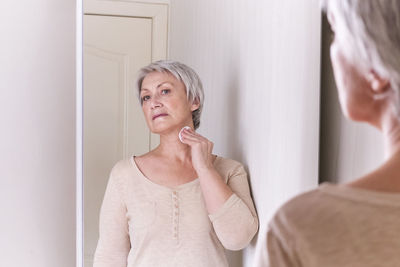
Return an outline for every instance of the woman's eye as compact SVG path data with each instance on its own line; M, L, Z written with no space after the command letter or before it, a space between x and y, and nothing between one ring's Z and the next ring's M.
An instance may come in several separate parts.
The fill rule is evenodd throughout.
M147 95L142 97L142 101L146 101L151 97Z
M164 89L160 92L163 94L168 94L170 91L170 89Z

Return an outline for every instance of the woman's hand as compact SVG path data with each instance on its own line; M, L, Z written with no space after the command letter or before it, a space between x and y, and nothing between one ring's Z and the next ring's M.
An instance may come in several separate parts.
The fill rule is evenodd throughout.
M199 178L202 191L207 210L211 214L215 213L233 193L229 186L225 182L213 165L214 157L212 154L213 143L204 137L195 132L191 129L184 129L181 134L182 138L182 142L190 146L191 148L192 165L196 172Z
M208 171L214 168L213 163L214 156L212 155L213 143L204 137L197 133L191 129L184 129L181 134L183 143L188 144L191 148L192 164L198 175L203 172Z

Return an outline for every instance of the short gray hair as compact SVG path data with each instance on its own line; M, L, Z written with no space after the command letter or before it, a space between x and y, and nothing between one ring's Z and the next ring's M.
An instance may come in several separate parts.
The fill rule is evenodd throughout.
M335 23L341 36L337 36L345 47L345 53L350 58L358 65L364 69L373 69L381 76L387 78L390 82L395 95L395 107L398 115L400 112L400 29L400 0L321 0L322 8L326 11L331 11L335 17Z
M139 99L142 105L142 101L140 98L140 94L143 80L149 73L154 72L170 73L171 74L185 85L187 97L192 103L197 100L199 104L199 109L192 111L192 118L195 130L200 126L200 118L204 102L204 93L202 83L197 73L193 69L186 65L182 63L176 61L168 60L161 60L152 63L140 69L138 74L137 81L137 87Z

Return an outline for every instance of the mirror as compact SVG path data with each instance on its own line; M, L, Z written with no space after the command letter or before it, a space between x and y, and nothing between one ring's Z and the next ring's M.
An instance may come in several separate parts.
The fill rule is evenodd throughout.
M320 42L320 25L321 16L318 1L301 1L284 4L280 1L202 1L176 0L108 1L84 0L83 20L84 88L83 120L84 182L84 242L85 266L91 266L98 237L99 212L111 169L120 159L142 154L157 146L159 138L149 132L133 87L137 70L153 61L169 58L186 63L197 71L205 88L205 105L199 132L215 143L213 154L234 159L244 164L250 178L250 183L260 222L259 234L244 251L227 252L230 267L253 266L253 262L263 251L267 223L277 207L295 194L314 187L318 184Z

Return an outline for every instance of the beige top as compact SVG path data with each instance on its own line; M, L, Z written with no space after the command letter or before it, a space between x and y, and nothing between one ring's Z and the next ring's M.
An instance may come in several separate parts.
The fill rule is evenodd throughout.
M279 210L271 222L267 238L270 266L283 267L287 266L296 267L300 266L317 267L400 267L400 194L388 193L352 188L347 186L324 183L317 189L299 196L290 201ZM269 266L266 263L259 266Z
M162 267L174 266L195 267L228 266L224 248L232 250L238 250L247 246L258 230L258 220L250 194L246 172L241 164L233 160L217 157L214 162L214 166L234 193L216 213L208 215L198 179L192 181L173 188L166 187L155 183L145 177L140 171L132 157L117 163L112 169L103 202L100 215L100 236L95 254L94 267L116 267L129 266Z

